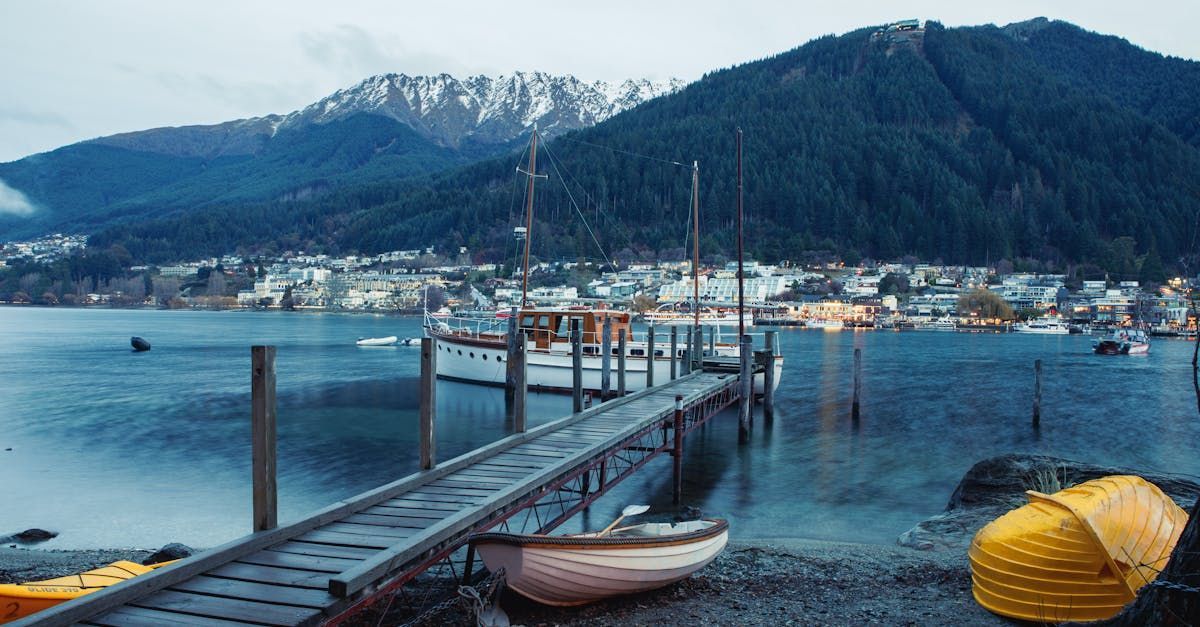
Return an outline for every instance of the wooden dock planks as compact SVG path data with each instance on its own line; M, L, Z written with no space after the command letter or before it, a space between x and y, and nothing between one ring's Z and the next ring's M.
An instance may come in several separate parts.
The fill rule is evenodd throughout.
M47 624L67 624L78 621L91 625L256 624L302 625L318 623L346 609L363 581L385 577L409 555L420 555L428 547L467 536L474 528L528 493L535 493L597 454L672 413L676 393L694 401L728 385L727 375L696 373L516 435L318 513L317 517L289 525L273 544L246 540L249 550L237 551L233 544L220 548L229 560L208 559L205 569L195 572L182 571L155 588L152 574L139 578L145 593L117 597L122 603L97 604L95 612L50 612ZM87 598L71 604L87 607Z

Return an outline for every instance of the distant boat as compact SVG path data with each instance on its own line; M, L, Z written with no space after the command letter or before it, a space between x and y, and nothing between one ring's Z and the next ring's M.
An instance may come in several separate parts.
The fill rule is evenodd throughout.
M1093 350L1095 354L1112 355L1141 354L1149 353L1150 345L1149 338L1142 329L1133 329L1117 328L1108 336L1093 341Z
M1136 596L1138 589L1154 580L1169 558L1188 520L1188 515L1156 486L1137 476L1118 475L1092 480L1050 495L1028 490L1029 503L1000 517L983 527L974 537L968 551L974 597L980 605L1000 615L1040 623L1052 623L1099 620L1112 617Z
M845 326L844 321L835 319L810 318L805 320L805 327L807 328L829 330L842 330Z
M659 306L656 310L644 312L642 316L646 323L660 325L693 325L698 321L699 325L722 326L736 326L738 322L738 314L736 310L724 310L706 307L700 308L699 317L683 304L669 303ZM742 318L744 326L753 326L754 322L752 314L747 313Z
M724 549L728 540L728 522L720 519L703 519L676 523L646 523L617 529L602 538L596 533L566 536L529 535L504 533L486 533L472 536L471 541L490 571L504 569L506 585L529 599L552 606L577 606L614 596L652 590L685 578L709 563Z
M1012 331L1016 333L1065 335L1070 333L1070 327L1058 316L1046 315L1031 320L1024 323L1017 323L1012 326Z
M151 347L150 343L146 340L137 336L133 336L130 341L132 347L135 352L140 352L149 351Z
M389 346L395 344L398 340L398 336L386 336L388 337L370 338L360 338L355 342L359 346Z
M915 328L922 329L940 331L953 331L957 330L957 325L953 319L948 316L944 316L933 320L929 320L921 323Z
M165 562L148 566L126 561L118 561L106 566L77 574L45 580L15 584L0 584L0 623L16 620L57 605L65 601L79 597L149 572L175 562Z

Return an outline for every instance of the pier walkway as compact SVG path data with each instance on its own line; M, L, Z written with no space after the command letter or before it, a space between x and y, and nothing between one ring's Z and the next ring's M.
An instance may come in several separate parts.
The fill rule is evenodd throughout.
M470 533L496 528L530 528L541 534L553 529L658 454L681 452L682 436L739 399L738 375L725 372L696 372L652 388L602 404L503 439L394 482L332 505L289 525L255 533L120 584L33 615L14 625L312 625L338 620L403 584L464 546Z

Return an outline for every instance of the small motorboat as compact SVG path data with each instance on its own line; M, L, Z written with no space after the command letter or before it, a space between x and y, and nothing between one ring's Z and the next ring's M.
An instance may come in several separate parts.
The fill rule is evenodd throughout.
M388 337L370 338L360 338L355 342L359 346L387 346L394 345L398 340L398 336L386 336Z
M1114 616L1135 597L1140 587L1154 580L1165 566L1187 522L1188 515L1156 486L1138 476L1118 475L1092 480L1050 495L1028 490L1030 502L992 521L977 533L968 549L974 597L979 604L997 614L1021 620L1052 623L1101 620Z
M488 569L494 573L503 567L506 585L529 599L548 605L559 606L581 605L614 596L651 590L684 579L710 562L723 550L728 540L728 523L721 519L703 519L676 523L645 523L597 533L563 536L493 533L476 534L469 540L479 553Z
M130 341L132 347L135 352L140 352L149 351L151 347L150 343L146 340L137 336L133 336Z
M400 341L400 344L404 346L419 346L421 342L421 338L417 337L407 337Z
M1093 349L1096 354L1111 355L1121 355L1144 354L1148 353L1150 348L1149 338L1142 329L1134 329L1116 328L1110 336L1098 339L1093 342Z
M77 597L85 595L149 572L175 561L165 562L147 566L128 561L118 561L106 566L77 574L45 580L15 584L0 584L0 624L19 619Z

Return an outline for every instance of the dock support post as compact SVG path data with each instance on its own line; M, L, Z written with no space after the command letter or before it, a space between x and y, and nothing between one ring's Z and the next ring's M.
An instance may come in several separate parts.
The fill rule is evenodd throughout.
M1042 365L1042 359L1037 359L1034 364L1035 370L1035 381L1032 420L1032 425L1035 429L1040 427L1041 401Z
M745 443L749 441L750 431L752 424L751 404L753 391L753 377L751 365L752 355L752 340L749 334L740 335L739 346L739 443Z
M612 318L606 314L602 327L601 352L602 350L601 390L600 401L603 403L611 397L611 380Z
M421 471L434 468L436 455L434 432L436 409L436 378L437 344L436 339L431 337L421 339L420 403L419 408L419 458Z
M252 368L252 480L253 528L255 532L271 530L277 526L276 436L276 385L275 364L276 346L251 346Z
M861 378L861 348L854 348L853 377L853 393L851 417L853 421L858 421L860 417Z
M516 434L526 432L527 422L527 356L526 337L524 333L519 333L518 340L512 360L516 362L513 366L516 377L513 407L514 426Z
M578 413L583 410L582 375L582 332L577 323L571 330L570 338L572 354L572 382L573 412Z
M508 321L506 338L507 344L505 390L505 402L509 407L514 401L514 396L517 388L515 354L517 349L519 324L518 317L518 309L513 307Z
M715 338L716 332L716 326L709 327L709 354L715 357L716 353L716 342Z
M627 343L627 329L621 328L618 333L618 354L617 377L617 397L623 397L626 395L626 365Z
M684 422L683 399L682 395L675 395L675 406L673 432L674 437L673 458L673 504L677 505L681 502L682 482L682 463Z
M646 378L646 388L648 389L654 386L654 368L655 346L655 330L654 325L649 325L647 332L647 342L645 351L647 363Z
M773 425L774 415L774 396L775 378L774 367L778 349L777 344L777 331L767 331L765 336L766 340L766 351L768 358L764 374L763 414L765 425Z
M678 352L678 327L673 324L670 328L670 380L675 380L678 375L678 360L677 356Z
M695 371L702 370L703 366L704 348L704 335L702 327L696 326L693 329L693 349L691 353L692 364L690 370Z

